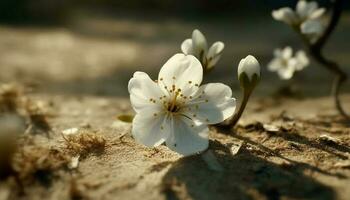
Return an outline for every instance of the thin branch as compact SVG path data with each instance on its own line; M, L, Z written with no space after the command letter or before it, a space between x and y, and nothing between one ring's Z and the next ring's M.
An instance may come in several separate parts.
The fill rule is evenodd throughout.
M339 21L342 13L342 8L343 0L331 0L332 2L332 6L333 8L331 18L329 23L327 27L322 35L312 46L312 47L321 51L329 38L335 29L338 24Z
M347 80L347 75L340 67L336 62L329 59L325 57L322 51L324 47L331 35L334 31L339 21L342 14L342 7L344 0L332 0L332 11L331 18L328 25L323 33L315 43L311 43L305 36L301 34L302 38L308 49L309 53L319 64L327 69L336 75L335 79L333 83L332 92L334 99L336 107L340 114L348 120L350 121L350 117L346 113L343 108L339 97L341 85ZM298 32L300 33L300 29Z

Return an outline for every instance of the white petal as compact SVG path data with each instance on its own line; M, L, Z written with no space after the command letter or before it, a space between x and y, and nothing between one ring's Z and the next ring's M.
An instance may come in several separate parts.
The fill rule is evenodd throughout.
M207 149L209 144L208 136L209 132L207 125L201 124L195 124L187 118L183 117L174 118L173 124L172 133L166 140L166 144L170 149L179 153L186 156L195 154L203 151Z
M216 64L219 60L221 56L222 52L224 48L224 43L219 41L220 42L215 42L209 49L208 53L207 54L207 58L208 64L207 68L209 69L215 66Z
M292 78L294 74L295 70L295 68L293 67L288 67L284 68L283 69L281 68L278 72L279 75L281 79L287 80Z
M295 57L297 62L296 65L296 70L300 71L301 70L305 68L309 63L309 60L305 52L303 51L299 51L297 52Z
M191 55L176 54L167 61L163 66L160 71L158 78L158 83L161 88L165 91L167 91L163 88L167 87L168 92L172 89L173 85L176 86L176 90L181 88L181 93L187 96L192 94L198 90L198 86L201 84L203 76L203 69L201 64L198 59Z
M307 14L306 10L307 10L308 3L304 0L299 0L297 3L296 7L296 11L298 15L302 18L304 18Z
M225 46L223 42L217 41L219 42L215 42L210 48L208 52L207 56L209 59L221 54Z
M295 13L292 9L288 7L284 7L277 10L272 11L272 15L275 20L282 21L290 25L293 25L298 23L298 18Z
M211 69L211 68L215 67L215 66L220 59L221 57L221 55L218 55L213 58L207 61L208 62L207 65L207 70Z
M326 9L324 8L320 8L316 10L312 13L311 14L309 17L309 19L318 19L319 18L325 13Z
M294 73L296 70L297 60L295 58L291 58L291 59L285 61L284 63L285 63L283 67L278 70L278 75L279 73L280 78L285 80L290 79L293 77Z
M158 110L149 108L148 109L144 109L140 112L136 114L132 124L132 134L136 141L144 145L149 147L153 147L161 145L168 137L171 131L170 127L172 118Z
M133 109L134 107L135 112L138 112L144 108L149 107L147 106L158 107L161 105L159 99L159 97L163 96L164 94L157 84L152 80L150 78L146 73L142 72L135 72L133 78L131 78L128 85L128 89L130 94L130 99ZM151 98L157 102L150 101Z
M283 64L282 59L276 58L272 60L268 65L268 70L271 71L276 71L283 67Z
M296 7L296 11L301 19L304 20L306 20L318 7L318 6L317 2L308 2L304 0L299 0Z
M285 47L282 51L282 58L286 60L290 59L292 57L293 51L291 47L289 46Z
M199 30L195 29L192 34L192 38L193 44L194 55L199 59L203 59L204 57L207 53L208 47L207 42L205 37Z
M193 44L192 39L187 39L182 43L181 48L182 52L187 55L193 55L194 53L193 48Z
M184 114L192 119L200 122L206 124L215 124L219 123L232 116L235 110L236 106L236 100L232 96L232 92L230 87L221 83L212 83L201 86L192 100L188 102L186 106L183 109Z
M275 49L273 53L274 55L274 57L278 58L282 58L282 49L278 48L276 49Z
M304 34L312 34L319 35L323 33L324 28L321 21L319 20L308 20L301 24L301 32Z

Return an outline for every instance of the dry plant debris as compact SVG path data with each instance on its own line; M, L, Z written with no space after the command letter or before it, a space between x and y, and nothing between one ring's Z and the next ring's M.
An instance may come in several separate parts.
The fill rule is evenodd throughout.
M230 146L230 152L233 156L237 154L238 154L244 143L242 142L244 141L238 141L240 142L231 143Z
M30 123L33 127L34 128L41 130L45 132L49 132L51 129L47 119L47 112L44 103L40 101L36 102L30 101L29 99L25 102L27 103L25 107L26 109L27 117L29 118L30 122Z
M13 170L12 169L11 163L13 155L16 152L17 148L16 141L19 135L24 132L24 123L22 119L16 115L0 115L0 178L4 178L12 174Z
M78 181L74 178L71 180L69 192L70 197L72 200L89 199L86 194L87 188L86 189L85 185L78 183Z
M33 101L24 94L24 88L16 84L2 84L0 87L0 114L4 114L8 113L15 114L25 119L29 131L36 130L40 130L46 132L51 130L50 126L47 120L47 111L46 107L44 103L40 101Z
M18 108L21 103L21 98L20 98L22 91L23 90L16 85L12 84L2 84L4 85L0 85L0 113L11 112L17 112L17 110Z
M89 154L92 153L99 153L104 151L106 146L106 140L103 135L102 136L99 132L86 129L79 129L71 128L73 129L68 129L62 132L62 135L65 140L66 144L66 147L70 153L76 156L80 155L80 156L84 158L85 157Z
M349 160L340 161L335 164L334 163L334 167L341 168L350 169L350 157Z
M39 146L34 144L24 144L18 151L14 156L13 161L13 167L17 174L19 179L24 182L30 182L37 178L41 179L38 176L44 175L43 176L51 174L57 170L66 167L70 160L70 156L68 154L61 150L54 148L47 147L43 146Z

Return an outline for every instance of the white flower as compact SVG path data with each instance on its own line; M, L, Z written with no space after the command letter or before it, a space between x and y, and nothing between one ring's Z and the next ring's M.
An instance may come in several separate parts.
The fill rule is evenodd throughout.
M235 112L235 100L232 96L232 90L227 86L220 83L213 83L200 86L203 75L203 69L201 63L193 55L176 54L167 61L160 70L157 82L152 80L145 72L135 72L128 85L131 103L136 115L133 121L132 134L138 142L150 147L160 146L164 141L169 148L183 155L190 155L207 149L208 145L208 124L214 124L219 123L230 117Z
M287 47L282 50L281 49L277 49L273 52L275 57L268 65L268 69L271 71L276 71L280 77L280 78L285 80L290 79L294 75L295 71L300 71L304 69L309 63L309 60L306 55L304 51L300 51L296 52L295 56L293 58L293 51L291 47Z
M296 6L296 13L298 16L300 21L312 20L320 18L325 12L325 9L323 8L318 8L318 3L314 1L310 2L308 2L305 0L299 0L299 1Z
M191 39L187 39L182 43L181 48L182 52L187 55L193 55L200 60L205 70L209 70L215 66L219 60L221 56L222 52L224 48L224 43L219 41L214 43L208 50L208 46L207 41L205 37L199 30L195 29L192 34L192 38Z
M318 8L317 2L308 2L304 0L299 0L296 6L295 11L288 7L284 7L277 10L272 11L272 15L275 20L282 21L292 26L298 27L302 33L307 35L313 40L317 39L318 36L321 35L324 30L324 26L322 21L322 17L326 10L323 8Z

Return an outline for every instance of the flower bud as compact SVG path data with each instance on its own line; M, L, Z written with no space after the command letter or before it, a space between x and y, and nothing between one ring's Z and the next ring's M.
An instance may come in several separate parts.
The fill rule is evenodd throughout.
M197 58L198 58L202 63L207 53L208 47L207 41L204 35L197 29L195 29L192 34L193 48L194 53Z
M240 61L238 68L238 78L240 82L242 88L252 90L258 83L260 79L260 65L256 58L254 56L248 55L248 56Z

